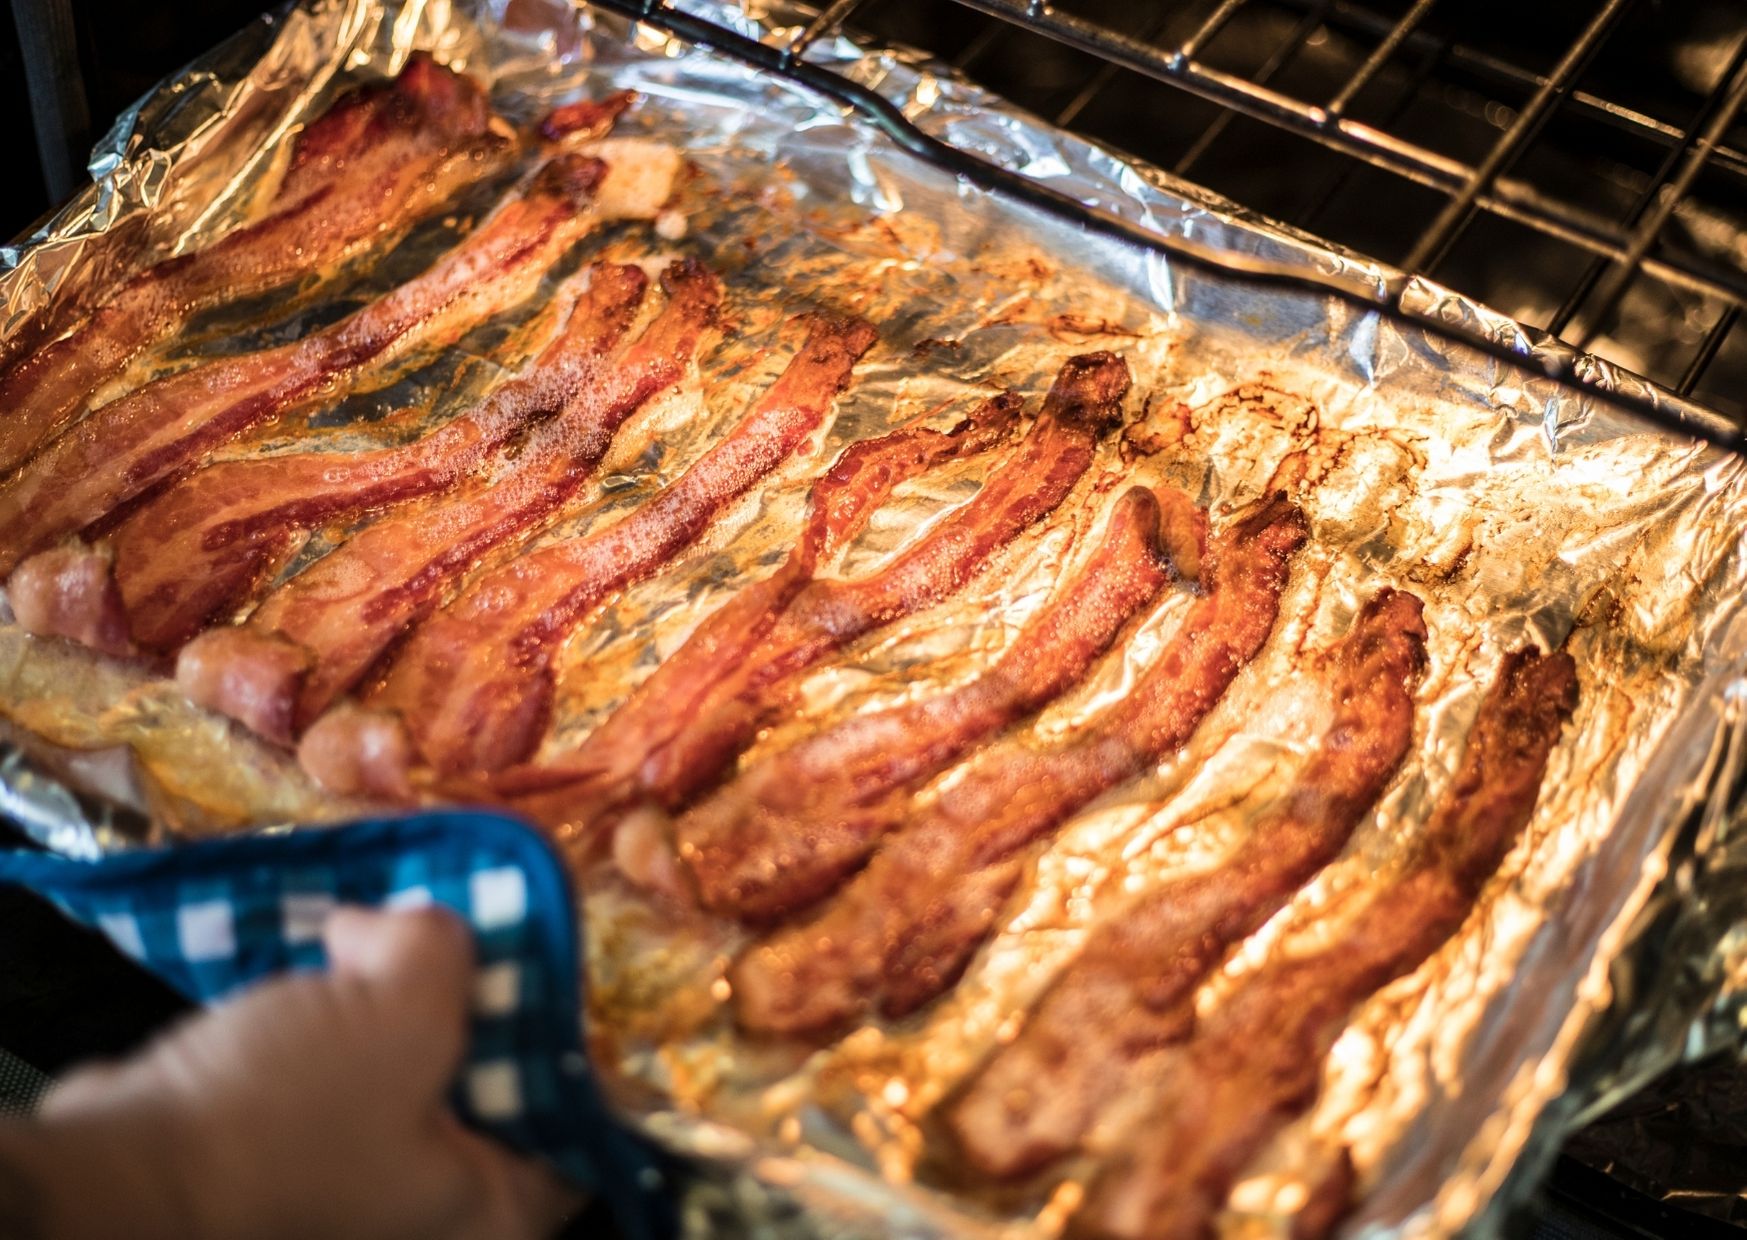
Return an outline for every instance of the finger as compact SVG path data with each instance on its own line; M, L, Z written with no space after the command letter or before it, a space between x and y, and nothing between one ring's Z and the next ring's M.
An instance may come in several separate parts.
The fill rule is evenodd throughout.
M85 1066L55 1084L40 1103L36 1113L42 1118L63 1118L103 1112L117 1103L127 1086L125 1070L115 1065L100 1063Z
M435 1087L445 1086L459 1064L464 1047L465 1024L472 988L474 953L470 931L455 915L439 907L385 912L345 907L333 913L324 928L324 939L335 975L364 985L385 1038L415 1048L422 1078Z
M367 978L392 987L405 987L453 997L458 1003L464 1000L470 985L474 954L471 935L465 924L448 909L431 906L417 909L384 911L342 906L331 915L324 926L324 938L332 966L340 973Z
M480 1235L537 1238L551 1237L587 1203L587 1196L567 1183L543 1162L517 1154L501 1144L465 1128L457 1122L453 1124L452 1137L463 1158L475 1168L486 1199L480 1211Z
M162 1098L167 1087L173 1089L212 1071L218 1062L229 1058L214 1049L212 1011L198 1009L183 1014L153 1036L144 1047L125 1059L84 1065L54 1086L39 1108L39 1115L59 1117L106 1113ZM288 983L282 980L248 993L254 995L265 989L284 989ZM226 1006L240 1003L233 998Z

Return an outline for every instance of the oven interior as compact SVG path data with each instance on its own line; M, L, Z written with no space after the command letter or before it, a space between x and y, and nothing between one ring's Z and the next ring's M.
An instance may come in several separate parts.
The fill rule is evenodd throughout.
M1079 0L1041 6L1021 0L847 0L827 15L884 41L917 46L1043 117L1178 175L1263 215L1447 286L1580 348L1643 375L1741 423L1747 414L1747 116L1747 35L1738 6L1723 0L1562 0L1526 5L1494 0L1189 0L1151 5Z
M1143 5L1104 0L834 0L770 66L772 72L798 73L810 48L839 30L924 51L1050 121L1171 172L1257 213L1454 289L1583 350L1652 379L1747 430L1747 22L1728 0L1176 0ZM182 1010L172 994L29 897L1 890L0 1095L28 1101L49 1075L84 1057L121 1052ZM1711 1064L1684 1071L1579 1136L1523 1229L1536 1237L1739 1235L1730 1190L1671 1204L1639 1192L1656 1178L1619 1160L1621 1144L1653 1145L1681 1133L1702 1146L1713 1179L1747 1184L1747 1138L1716 1103L1746 1089L1732 1065ZM45 186L65 181L67 144L81 140L92 104L81 83L39 71L44 46L78 60L79 26L103 19L100 8L54 0L14 0L22 65ZM603 6L660 20L670 10L659 0L610 0ZM222 15L201 36L210 45L230 32ZM572 1232L602 1235L603 1217L589 1215ZM130 66L154 79L177 65Z

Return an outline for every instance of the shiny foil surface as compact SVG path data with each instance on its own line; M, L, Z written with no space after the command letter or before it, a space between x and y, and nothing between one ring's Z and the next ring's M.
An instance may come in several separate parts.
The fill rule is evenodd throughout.
M774 375L799 337L790 318L815 305L864 314L882 334L828 426L669 569L614 599L565 649L552 749L583 736L733 591L772 570L793 543L810 485L844 445L922 415L948 427L979 397L1009 387L1037 400L1067 356L1100 348L1121 352L1135 373L1125 421L1065 504L947 603L879 631L806 679L799 713L762 734L748 761L838 719L961 683L985 668L1087 553L1127 484L1168 481L1208 504L1216 523L1289 468L1311 524L1271 640L1178 756L1077 814L1050 842L960 985L912 1019L871 1022L815 1053L744 1040L726 1017L724 968L744 935L632 891L603 868L582 874L590 939L590 1036L630 1115L674 1149L700 1155L686 1210L697 1232L728 1219L779 1235L1054 1235L1074 1208L1097 1151L1030 1188L993 1193L950 1185L929 1138L930 1108L999 1044L1119 897L1218 861L1301 768L1330 712L1315 673L1365 598L1392 585L1424 600L1430 652L1409 759L1343 855L1234 955L1196 998L1207 1006L1274 953L1308 950L1336 930L1338 894L1388 875L1457 768L1469 725L1503 652L1528 641L1573 653L1582 701L1553 756L1534 816L1462 931L1423 966L1363 1004L1333 1048L1316 1105L1265 1149L1234 1189L1221 1234L1271 1237L1341 1147L1351 1149L1362 1198L1342 1234L1428 1237L1495 1228L1580 1118L1671 1062L1734 1042L1747 957L1734 792L1742 764L1746 471L1740 461L1648 431L1606 406L1323 295L1243 284L1062 225L926 166L837 105L708 53L546 0L479 5L322 0L248 30L124 115L93 160L94 185L3 261L4 331L241 220L271 187L289 133L352 81L391 73L417 48L490 82L499 110L524 122L559 101L629 86L642 97L617 132L674 142L691 163L680 197L689 233L672 242L637 224L599 232L584 249L623 261L699 255L724 277L731 325L690 379L624 427L593 485L542 541L614 520L694 461ZM189 706L161 673L27 635L0 621L1 807L54 849L87 855L148 839L314 823L357 811L307 782L290 757ZM1052 129L916 59L836 40L809 54L894 100L924 129L1212 254L1371 287L1393 277ZM225 456L377 442L450 417L533 353L552 325L538 304L478 330L442 357L375 373L360 393L220 450ZM364 274L307 304L229 309L138 364L131 378L304 329L416 271L505 191L515 172L472 191ZM1170 589L1093 674L1020 730L1059 737L1127 691L1187 609L1184 587ZM853 577L875 569L980 485L975 460L907 486L829 571ZM1531 350L1557 347L1445 290L1416 283L1418 304ZM799 19L795 13L693 0L684 7L769 38ZM288 573L317 559L343 532L314 535Z

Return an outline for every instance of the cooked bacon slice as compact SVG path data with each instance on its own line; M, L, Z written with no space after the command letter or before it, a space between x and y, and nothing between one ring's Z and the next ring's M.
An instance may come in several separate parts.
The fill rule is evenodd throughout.
M876 340L874 330L861 320L817 316L798 355L753 410L673 483L616 524L580 537L542 547L480 577L450 606L418 627L367 704L398 713L425 762L443 773L490 772L527 756L538 742L548 718L552 690L550 660L571 630L610 594L660 569L701 534L724 508L776 468L824 419L838 393L848 385L854 365Z
M597 100L582 99L553 109L539 124L540 135L548 141L554 142L602 136L610 131L617 119L635 100L635 93L626 89Z
M295 687L308 672L312 661L308 651L283 637L246 628L224 627L210 631L183 648L177 662L176 674L179 687L192 701L204 705L222 702L224 713L262 737L288 744L292 734L296 701Z
M122 657L134 653L128 634L126 615L111 576L110 551L77 545L53 548L28 560L8 581L7 596L17 621L24 630L38 635L63 637L108 654Z
M1077 1230L1109 1237L1197 1237L1208 1234L1235 1178L1267 1139L1312 1103L1329 1049L1358 1004L1382 987L1417 968L1457 931L1532 812L1549 755L1576 703L1575 667L1569 656L1523 649L1508 655L1474 726L1461 769L1398 875L1328 944L1307 955L1274 960L1252 975L1196 1027L1186 1046L1164 1068L1145 1128L1095 1182ZM1075 1058L1088 1048L1087 1034L1104 1044L1094 1016L1082 1009ZM1295 1229L1294 1235L1321 1235L1337 1221L1341 1210L1325 1206L1314 1225ZM1130 958L1129 967L1147 968L1164 957Z
M298 743L297 754L300 766L327 789L345 789L350 794L366 794L380 800L407 802L415 797L417 790L411 778L417 763L408 733L395 716L345 700L328 712Z
M1036 422L1012 455L969 502L946 516L884 569L860 580L817 580L800 593L742 665L704 701L694 722L646 760L640 776L643 794L672 809L708 787L753 737L773 708L787 702L787 680L859 637L947 598L984 569L995 553L1058 506L1091 465L1100 436L1121 421L1121 405L1132 380L1126 363L1109 352L1072 357L1059 371Z
M1338 853L1392 776L1412 739L1414 688L1426 658L1420 601L1410 595L1385 589L1364 607L1336 653L1328 693L1335 710L1317 749L1278 807L1259 822L1229 860L1212 870L1163 885L1094 933L1080 957L1046 996L1018 1040L1001 1052L949 1111L949 1124L971 1166L999 1178L1030 1171L1072 1148L1104 1105L1134 1086L1132 1064L1180 1035L1192 1015L1187 999L1230 947L1261 925L1304 882ZM1050 1090L1036 1089L1036 1072L1047 1065Z
M754 922L781 916L826 894L863 861L881 835L900 823L908 810L907 791L949 765L982 738L1037 710L1081 679L1127 623L1174 576L1170 546L1200 546L1205 516L1182 492L1169 491L1163 496L1135 487L1119 499L1101 544L1076 575L1025 627L987 673L948 692L852 719L764 761L685 813L673 826L673 840L706 909ZM1177 530L1165 528L1167 510Z
M192 465L215 445L319 392L344 387L368 363L393 347L439 346L463 334L471 325L532 294L548 267L595 222L587 204L606 172L605 164L585 157L564 156L548 164L530 186L424 273L330 327L278 348L209 362L154 382L98 410L61 434L0 489L0 525L9 538L0 549L0 574L67 533L79 531L141 493Z
M843 548L899 485L952 459L974 456L1009 438L1022 405L1020 397L1005 392L982 403L970 416L946 433L914 424L850 446L812 487L808 522L791 554L773 575L739 591L709 617L578 749L558 762L512 769L496 779L501 792L524 797L520 808L541 820L559 826L578 810L609 810L634 789L638 773L651 748L685 727L708 692L747 658L801 589L812 581L818 565Z
M296 668L274 657L269 662L287 671L279 686L286 700L267 717L290 721L284 729L261 734L285 744L360 679L406 625L431 609L445 589L483 554L539 525L577 492L601 460L622 422L657 394L678 382L716 316L721 289L714 275L697 263L672 266L664 278L669 299L653 323L615 362L597 358L589 373L573 376L562 411L532 432L518 457L498 477L481 480L427 504L374 523L271 595L223 649L225 659L247 659L251 636L262 639L267 649L287 641L307 656ZM198 703L238 718L222 693L191 692ZM213 636L207 633L183 648L182 661ZM194 689L226 682L189 681Z
M669 666L698 658L700 668L712 668L728 657L733 640L744 650L746 626L757 624L777 596L788 597L811 575L812 565L842 544L898 482L915 475L928 463L981 450L1009 430L1017 399L1003 397L989 403L995 416L972 418L947 433L911 426L882 437L852 445L813 487L811 517L789 559L773 576L733 595L655 675L659 678ZM300 761L324 786L403 801L412 787L409 767L416 759L410 739L394 715L342 705L309 731L299 748ZM460 795L475 795L472 788L461 788ZM389 731L399 738L390 745Z
M789 697L787 679L867 632L946 598L988 565L990 556L1058 505L1089 467L1100 433L1117 421L1130 378L1128 365L1106 352L1067 361L1023 443L969 502L948 515L879 573L849 583L807 579L792 591L779 575L732 610L722 609L728 623L709 622L680 656L651 679L588 743L544 772L516 772L521 788L552 788L553 778L568 775L577 782L518 800L516 808L589 848L599 827L636 799L676 810L720 775L765 717ZM616 840L615 852L635 852L630 841ZM627 823L627 830L646 830L639 815Z
M729 974L741 1026L758 1032L819 1035L835 1030L872 1007L896 1018L914 1010L954 983L974 951L993 929L1000 909L1019 881L1029 846L1102 793L1139 774L1184 744L1239 671L1260 649L1273 628L1291 557L1307 536L1303 514L1277 493L1213 538L1203 570L1208 592L1191 607L1176 635L1131 692L1064 743L1042 750L1020 738L986 752L924 814L893 835L863 871L811 916L763 939L737 959Z
M289 167L264 219L231 232L203 249L159 263L128 280L71 333L15 361L0 376L0 477L13 469L84 406L94 391L146 346L175 332L199 309L263 293L301 279L328 276L360 252L383 248L462 186L493 168L508 142L492 132L492 116L479 84L416 53L393 82L362 87L343 96L297 137Z
M638 267L596 263L572 284L586 284L561 333L523 371L472 409L424 437L406 445L355 453L315 452L221 462L199 470L131 514L109 538L116 560L115 574L133 640L145 650L164 651L178 647L225 610L234 608L285 561L306 529L440 491L476 469L516 432L572 403L579 385L594 380L604 357L617 345L635 314L648 281Z

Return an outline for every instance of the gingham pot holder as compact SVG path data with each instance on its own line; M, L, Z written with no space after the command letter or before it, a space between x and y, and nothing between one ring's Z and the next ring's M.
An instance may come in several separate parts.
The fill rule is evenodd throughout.
M581 1042L582 978L577 907L566 869L541 835L516 819L488 812L453 811L366 820L343 826L192 843L84 861L26 852L0 852L0 879L33 889L191 999L206 1001L287 969L324 967L321 927L328 912L341 903L377 908L440 904L466 919L477 940L478 966L467 1057L454 1091L454 1106L465 1121L516 1149L545 1158L577 1185L607 1197L627 1237L665 1236L674 1230L663 1158L610 1114L589 1067Z

